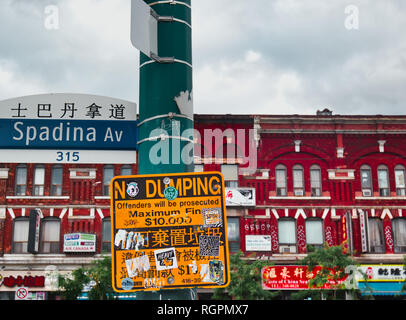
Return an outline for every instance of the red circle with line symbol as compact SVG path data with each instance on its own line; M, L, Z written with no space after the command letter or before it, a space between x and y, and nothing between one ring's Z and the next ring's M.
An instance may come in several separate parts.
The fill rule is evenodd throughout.
M16 295L18 299L24 299L26 298L28 294L28 290L25 288L20 288L16 291Z

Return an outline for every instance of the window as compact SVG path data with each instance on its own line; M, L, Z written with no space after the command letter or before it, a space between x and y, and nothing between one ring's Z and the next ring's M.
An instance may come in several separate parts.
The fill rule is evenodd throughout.
M237 188L238 186L238 165L221 165L221 173L223 174L225 183L225 187Z
M285 253L295 253L296 251L296 224L294 220L292 219L285 219L283 218L278 221L278 228L279 246L280 252Z
M385 251L384 239L383 234L383 221L378 218L368 218L368 231L370 248L370 252L373 253L384 253Z
M397 253L406 253L406 218L396 218L392 220L392 227L394 239L394 252Z
M286 196L287 194L287 182L286 167L282 165L278 165L275 170L276 188L276 192L277 196Z
M320 191L322 190L321 185L321 170L319 166L317 165L313 165L310 169L310 178L311 192L311 196L316 196L314 197L321 196L322 192Z
M101 251L104 253L110 253L111 251L111 219L109 218L104 218L102 224L102 238Z
M125 176L132 175L132 169L131 165L123 165L121 168L120 175Z
M34 170L33 189L33 195L39 196L44 195L44 191L45 173L45 167L41 165L37 166L36 166Z
M105 165L103 171L103 195L107 195L106 196L110 195L110 182L114 175L114 167L111 165Z
M204 165L202 164L195 164L194 167L194 172L204 172Z
M15 188L15 195L24 195L26 194L27 182L27 169L26 165L18 165L16 169Z
M304 174L303 167L299 165L295 165L293 168L293 186L294 196L304 196Z
M236 253L240 251L240 232L239 217L227 217L227 229L228 235L229 249L231 253Z
M362 166L361 167L361 172L360 170L361 176L361 184L362 192L363 196L372 196L372 183L371 170L369 166L365 165L364 165Z
M60 253L60 219L56 218L49 217L42 220L41 224L40 237L40 253Z
M380 196L388 196L390 195L389 180L388 169L386 166L382 165L381 165L379 166L378 167L378 180L379 192Z
M324 242L323 223L321 219L307 219L305 223L306 235L306 244L311 245L316 248L320 248L322 247Z
M59 196L62 195L63 175L63 167L59 165L56 165L52 167L51 178L51 195L55 196Z
M28 250L28 246L29 224L29 219L24 217L25 218L17 218L14 220L13 239L13 253L28 253L27 248Z
M406 196L405 174L405 170L404 166L400 165L397 165L395 168L395 176L396 190L396 194L399 196Z

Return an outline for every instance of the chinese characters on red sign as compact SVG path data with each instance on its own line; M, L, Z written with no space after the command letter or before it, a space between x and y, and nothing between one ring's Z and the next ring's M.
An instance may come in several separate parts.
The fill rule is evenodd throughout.
M287 266L274 266L264 267L262 270L262 285L263 289L268 290L285 290L283 289L300 290L309 289L309 281L315 277L317 273L321 271L321 267L317 267L312 270L312 272L308 272L306 266L289 265ZM336 281L330 279L323 287L323 289L328 289L341 284L345 281L346 277L345 276Z

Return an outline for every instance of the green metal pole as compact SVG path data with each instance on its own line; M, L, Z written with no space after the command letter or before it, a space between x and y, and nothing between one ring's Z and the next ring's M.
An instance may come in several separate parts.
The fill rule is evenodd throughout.
M139 174L181 173L193 171L193 140L193 136L183 134L186 130L190 132L193 128L193 109L188 112L189 116L182 115L175 98L180 96L182 92L192 93L192 53L191 0L173 1L144 0L160 16L173 17L172 21L159 21L158 26L158 57L168 58L164 63L152 59L140 52L140 84L139 107ZM144 300L192 300L195 296L195 290L185 289L181 290L161 290L157 292L144 291L137 294L137 299ZM156 139L160 132L168 135L165 139ZM188 150L192 152L182 153L182 150ZM190 103L189 108L193 107Z

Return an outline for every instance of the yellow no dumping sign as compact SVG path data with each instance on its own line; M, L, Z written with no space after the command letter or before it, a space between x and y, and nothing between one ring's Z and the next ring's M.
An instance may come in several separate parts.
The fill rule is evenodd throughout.
M229 284L229 257L227 235L223 176L218 172L200 172L194 173L124 176L114 177L111 182L111 201L112 281L114 290L118 292L132 292L142 290L175 289L197 287L205 288L224 287Z

